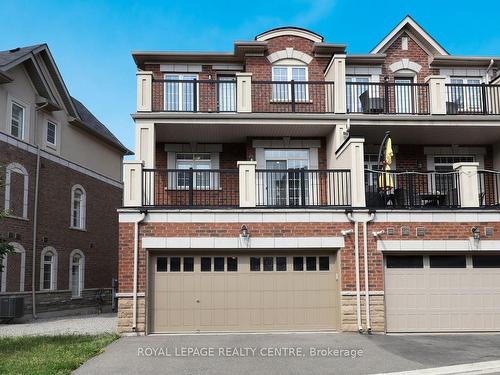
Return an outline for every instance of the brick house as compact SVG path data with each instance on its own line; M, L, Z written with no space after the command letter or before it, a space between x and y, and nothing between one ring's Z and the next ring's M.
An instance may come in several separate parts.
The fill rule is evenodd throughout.
M47 45L43 44L0 52L0 162L3 185L0 190L0 210L8 212L8 217L0 221L0 235L16 249L4 261L4 270L0 274L0 296L24 296L25 313L40 316L71 312L96 311L96 292L104 290L107 304L111 301L112 278L117 278L117 242L118 222L115 210L121 205L122 189L122 160L124 155L130 153L119 141L81 102L70 96ZM31 309L35 298L35 312Z
M323 330L402 332L466 331L500 331L500 86L490 83L499 72L500 60L474 56L452 56L410 17L406 17L367 54L348 54L344 44L328 43L312 31L291 27L268 30L248 42L236 42L232 53L133 52L137 68L137 110L133 115L136 128L136 160L124 162L124 207L119 210L119 331L140 333L228 331ZM386 134L392 139L392 162L383 164L388 148Z

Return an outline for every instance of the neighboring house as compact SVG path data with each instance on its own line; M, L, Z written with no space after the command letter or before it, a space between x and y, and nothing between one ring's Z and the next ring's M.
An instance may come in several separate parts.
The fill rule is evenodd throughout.
M124 162L124 208L119 211L119 330L139 333L225 331L326 330L408 332L454 331L500 331L500 86L488 84L499 71L500 58L451 55L410 17L406 17L368 54L346 54L346 45L328 43L314 32L292 27L268 30L249 42L236 42L232 53L133 52L137 67L136 160ZM391 133L393 154L390 172L382 173L378 153L386 131Z
M71 97L46 44L0 51L0 164L5 185L0 188L0 210L8 212L8 217L0 221L0 235L14 246L15 252L4 260L4 270L0 274L0 296L24 296L26 314L32 313L32 296L36 299L35 311L37 315L49 313L53 315L63 310L81 311L86 310L96 311L96 292L105 290L107 304L111 299L112 279L117 277L117 245L118 223L115 210L122 204L122 158L129 152L111 132L79 101Z

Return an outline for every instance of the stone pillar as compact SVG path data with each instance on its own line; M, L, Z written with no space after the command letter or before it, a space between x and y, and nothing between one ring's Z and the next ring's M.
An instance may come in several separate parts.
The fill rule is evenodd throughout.
M135 148L135 154L137 160L143 160L145 168L155 168L155 149L156 145L155 136L155 125L153 122L144 120L136 120Z
M479 190L478 175L477 171L478 169L479 163L475 162L464 162L460 163L454 163L453 166L454 170L459 172L459 178L458 176L459 184L459 189L460 207L479 207Z
M346 55L334 55L332 64L334 85L334 112L340 114L346 113L346 68L345 63Z
M240 207L256 207L256 161L238 161L237 165L239 169L239 191Z
M236 83L237 91L236 95L237 101L237 112L246 113L252 113L252 100L251 96L252 90L251 84L252 80L252 73L243 72L241 73L236 73Z
M137 83L137 112L148 112L152 111L152 84L153 72L147 71L139 71L136 73Z
M352 203L352 207L366 207L365 181L364 166L364 139L360 138L351 139L349 146L351 155L351 183Z
M447 111L446 105L447 97L445 81L446 83L446 77L444 76L433 75L426 78L426 82L429 86L429 102L430 100L429 108L430 114L445 115Z
M125 160L123 163L123 176L124 180L123 199L123 207L138 207L142 205L142 171L143 165L142 161L136 160Z

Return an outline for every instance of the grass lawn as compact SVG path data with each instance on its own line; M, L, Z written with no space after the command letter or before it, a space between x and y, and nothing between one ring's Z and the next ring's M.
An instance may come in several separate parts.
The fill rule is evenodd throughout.
M90 358L102 352L104 348L119 337L117 334L106 334L102 335L72 335L50 336L35 336L11 337L0 338L0 374L51 374L69 374Z

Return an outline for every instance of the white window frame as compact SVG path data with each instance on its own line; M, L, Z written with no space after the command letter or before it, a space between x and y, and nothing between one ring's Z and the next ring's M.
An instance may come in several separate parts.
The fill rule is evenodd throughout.
M11 100L10 103L10 113L9 128L8 130L10 135L16 138L23 140L25 136L26 122L27 109L26 105L25 105L20 102L16 100ZM14 121L13 112L13 107L16 106L22 109L22 122L20 125L20 134L15 136L12 132L12 122Z
M196 166L197 160L195 159L195 155L208 155L210 159L204 159L199 161L199 164L206 163L210 163L210 170L214 169L213 168L213 164L212 153L208 152L176 152L175 155L175 169L180 169L178 166L178 162L192 162L193 172L197 172ZM209 173L209 185L204 185L200 186L198 183L198 178L197 173L193 173L193 185L194 190L211 190L218 189L218 177L216 173ZM178 175L176 175L175 185L178 190L188 190L190 186L179 185ZM192 155L192 159L177 159L178 155L184 155L188 155L188 154ZM189 168L184 170L189 171Z
M194 86L193 89L193 97L192 101L193 109L188 111L185 107L184 98L184 89L186 84L179 83L174 86L177 91L177 108L173 109L168 107L167 96L167 91L169 87L169 84L172 84L172 82L164 82L164 110L169 111L176 112L174 111L183 112L190 112L194 110L195 100L197 109L199 106L199 94L197 90L197 95L194 95ZM164 79L167 80L177 79L178 80L198 80L198 75L191 73L181 73L183 74L175 73L164 73ZM193 76L195 78L189 78Z
M71 205L70 209L71 211L70 220L71 220L70 224L70 228L74 229L85 230L86 228L86 205L87 195L85 189L80 185L74 185L71 190ZM79 226L74 226L75 212L74 213L75 194L76 190L81 190L82 194L80 202L79 222Z
M8 216L10 217L26 219L28 218L28 204L29 182L29 176L27 170L19 163L14 162L9 164L6 168L5 185L5 202L4 206L6 211L8 212L10 208L11 186L12 173L18 173L23 175L23 209L22 216L10 215Z
M20 280L19 291L24 293L25 275L25 267L26 253L24 248L20 243L13 242L8 243L14 248L14 252L21 254L20 271ZM5 293L7 289L7 281L8 259L9 255L8 255L2 259L4 260L0 262L3 266L3 270L0 274L1 281L0 290L1 293Z
M56 249L50 246L48 246L43 249L41 253L40 264L40 290L57 290L57 278L58 258ZM50 288L45 288L44 281L44 273L46 264L50 264L51 268ZM46 262L45 257L48 253L52 253L52 258L51 262Z
M76 249L71 252L69 259L69 290L71 291L72 299L81 298L81 295L84 288L85 264L85 257L83 251ZM78 286L78 293L74 293L73 286L73 266L74 264L73 259L75 255L80 255L79 265L78 263L79 268L79 272L78 277L79 275Z
M480 87L476 87L477 91L476 94L478 95L477 99L472 99L473 96L470 94L474 91L469 90L462 86L457 87L453 87L452 90L457 90L461 95L462 103L457 103L459 106L458 111L461 112L471 112L469 111L477 112L482 109L482 99L481 97L482 93ZM472 77L456 76L450 76L450 84L479 85L483 83L483 78L479 76ZM472 81L479 81L477 82L470 82ZM479 107L476 106L479 105Z
M354 113L363 112L362 104L359 96L365 91L362 91L363 86L359 85L347 85L346 91L346 95L348 99L346 104L348 107L349 103L356 103L353 112L352 108L347 108L349 112ZM378 98L378 86L373 87L369 84L371 81L371 75L346 75L346 82L361 83L366 83L366 89L369 93L369 95L376 94Z
M57 140L58 125L57 123L51 120L47 120L46 125L45 140L48 146L54 148L58 147L57 146L58 138ZM54 127L54 142L50 142L48 138L49 126L49 125L53 125Z
M272 81L275 81L275 69L287 69L287 76L285 81L291 82L293 75L292 71L297 68L304 69L305 73L305 77L304 82L308 82L308 67L303 65L274 65L272 68ZM273 84L272 97L272 102L291 102L291 84L287 84L286 98L277 97L276 94L275 88L279 86L279 84ZM305 86L305 94L304 98L299 98L295 97L295 102L302 103L309 102L309 84L296 84L295 87L300 86Z

